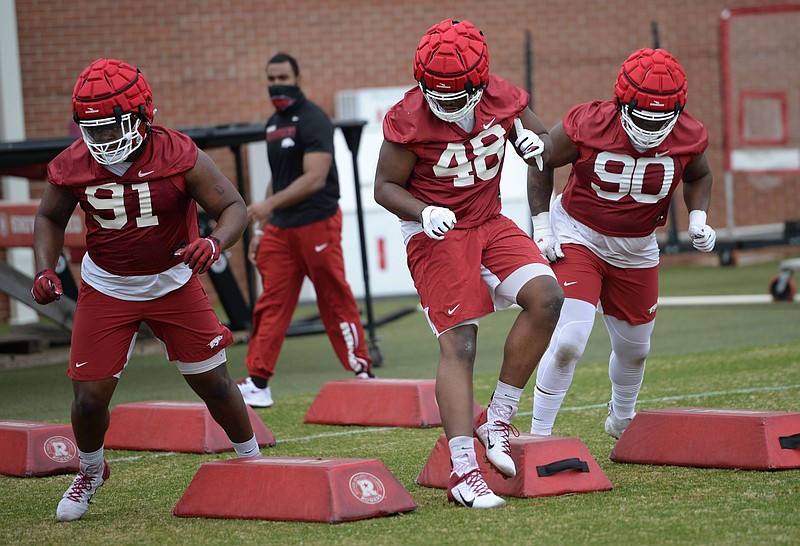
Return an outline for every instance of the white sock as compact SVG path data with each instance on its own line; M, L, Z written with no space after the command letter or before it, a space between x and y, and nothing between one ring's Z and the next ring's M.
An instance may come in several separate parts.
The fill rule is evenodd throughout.
M474 448L474 442L472 437L462 436L456 436L449 440L448 444L451 454L451 459L453 466L453 471L461 477L468 472L478 467L477 460Z
M247 441L242 443L238 443L232 442L234 448L239 458L253 457L256 456L261 455L255 433L252 438Z
M79 467L81 472L86 475L97 475L102 474L104 467L104 446L100 446L102 447L93 452L85 452L78 450L80 463Z
M487 412L487 421L492 422L499 419L505 422L510 422L511 418L517 413L519 403L523 390L522 388L518 388L504 383L498 380L490 405Z
M566 391L554 393L546 392L537 384L534 391L533 415L531 429L531 433L543 435L551 435L554 422L564 399L566 395Z
M495 391L494 390L493 400L509 405L513 407L517 407L523 393L523 389L510 385L498 380Z

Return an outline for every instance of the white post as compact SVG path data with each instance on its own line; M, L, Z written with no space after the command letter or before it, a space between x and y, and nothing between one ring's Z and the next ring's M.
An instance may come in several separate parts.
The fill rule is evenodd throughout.
M730 241L734 241L734 229L735 225L734 218L733 174L729 171L725 171L724 176L725 201L726 213L726 230Z
M0 0L0 140L7 141L25 140L25 129L20 70L17 28L17 20L14 0ZM2 176L2 199L14 202L25 202L30 199L29 184L26 178ZM34 265L32 249L7 249L7 260L10 265L29 275L34 275ZM10 307L10 324L32 323L38 321L38 315L30 308L12 299Z

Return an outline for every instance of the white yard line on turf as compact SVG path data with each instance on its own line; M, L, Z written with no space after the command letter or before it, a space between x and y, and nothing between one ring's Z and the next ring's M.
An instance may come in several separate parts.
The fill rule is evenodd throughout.
M658 307L698 306L727 305L766 304L784 305L791 302L776 302L770 294L736 294L732 295L710 295L688 296L661 296L657 298ZM793 302L800 303L800 294L795 294ZM517 304L513 304L510 308L517 309L522 309Z
M782 386L749 388L724 391L713 391L655 398L637 401L640 404L644 404L700 398L750 393L800 389L800 384ZM330 437L346 436L379 432L392 430L396 427L374 427L326 433L290 438L277 438L278 444L307 441ZM109 463L124 462L152 458L173 456L179 454L174 452L150 452L146 454L106 459ZM606 408L607 403L578 406L566 406L561 408L562 411L581 411L602 408ZM532 415L528 412L520 412L516 415L522 416Z
M754 294L750 295L737 295L693 296L663 296L658 298L658 303L659 307L683 306L704 305L728 305L776 303L770 294ZM800 303L800 295L797 295L793 300Z
M397 427L381 427L377 428L366 428L336 432L327 433L284 439L278 439L278 443L299 442L329 437L346 436L358 434L378 432L391 430L395 430Z

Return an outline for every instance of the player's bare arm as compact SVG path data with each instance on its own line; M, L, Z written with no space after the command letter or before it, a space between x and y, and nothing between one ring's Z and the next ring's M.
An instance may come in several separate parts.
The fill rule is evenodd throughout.
M549 211L551 197L554 185L554 169L571 163L578 157L578 150L564 132L562 124L559 122L550 130L549 134L551 141L550 153L542 171L532 166L528 167L527 182L528 197L531 214L535 215L541 212Z
M520 114L519 119L523 128L534 132L542 142L543 147L543 151L540 155L542 162L547 163L551 153L552 143L550 136L546 128L536 114L529 108L525 108ZM520 136L515 123L512 127L511 142L517 142ZM532 157L524 160L531 165L536 165L535 161Z
M696 156L686 165L683 175L683 192L684 200L689 211L695 210L708 211L710 206L712 183L713 179L711 171L707 161L706 155L703 153Z
M203 151L199 149L197 163L186 175L187 188L190 194L205 211L216 221L216 225L211 235L218 240L222 248L228 248L237 242L247 225L246 207L243 199L231 182L219 169L210 157Z
M579 156L579 151L573 142L569 138L564 131L562 122L559 122L548 132L552 141L551 154L547 163L553 169L573 163Z
M34 252L37 270L54 268L64 242L64 233L68 222L78 202L71 192L64 188L47 184L34 220Z
M554 180L553 169L546 164L542 172L537 167L529 166L527 174L527 194L531 214L536 215L542 212L549 211L551 197L554 184Z
M550 262L554 262L558 259L565 257L559 242L553 233L551 225L549 209L554 186L554 169L573 162L578 158L579 153L573 142L566 135L562 126L559 122L549 132L551 142L549 155L543 167L529 165L527 177L527 193L532 220L533 230L532 236L543 255Z
M391 212L404 219L409 220L420 221L422 211L429 205L412 196L406 189L406 185L417 161L417 156L399 144L384 141L379 154L374 187L374 195L376 202Z
M327 177L333 162L333 154L326 152L308 152L303 155L303 174L281 191L273 193L270 188L266 199L254 203L247 207L248 216L253 222L263 225L268 221L274 210L293 206L307 199L325 187Z

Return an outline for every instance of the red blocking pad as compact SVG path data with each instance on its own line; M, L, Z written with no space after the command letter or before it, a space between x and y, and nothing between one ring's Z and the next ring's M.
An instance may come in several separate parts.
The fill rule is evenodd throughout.
M374 459L335 459L263 457L211 462L202 465L174 509L175 516L196 517L256 519L335 523L369 518L416 510L417 503L381 461Z
M332 381L325 383L304 417L304 423L340 425L354 425L420 428L441 426L441 419L435 396L435 380L389 379L354 379ZM474 402L474 416L479 415L482 410L479 404Z
M511 455L517 469L516 477L507 478L486 460L484 446L475 438L476 455L486 483L496 494L514 497L537 497L611 490L613 486L580 439L569 437L555 437L522 433L518 436L510 436ZM449 447L443 434L436 443L428 460L416 480L419 485L444 489L448 487L451 465Z
M213 453L233 450L231 443L221 426L216 423L203 402L165 401L151 401L119 404L111 411L109 427L105 439L105 447L111 449L167 451L190 453ZM252 408L247 407L248 415L260 447L270 447L276 445L275 437Z
M0 420L0 474L22 477L34 477L77 472L79 468L79 458L74 436L70 425L49 423L12 420Z
M684 407L676 408L640 411L633 419L614 447L609 458L616 462L760 470L800 468L800 413L769 411Z

